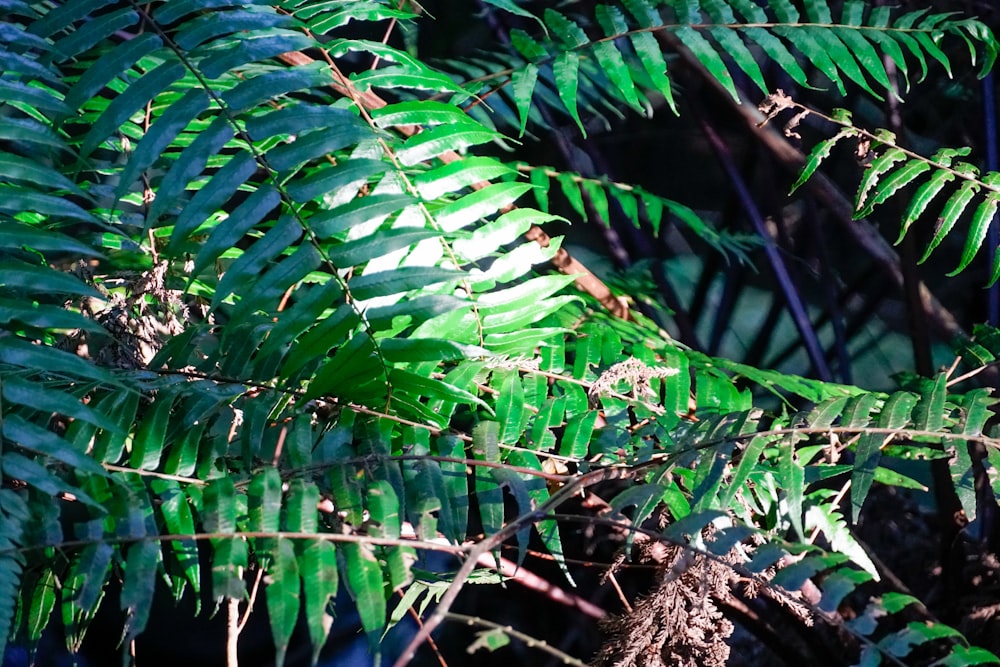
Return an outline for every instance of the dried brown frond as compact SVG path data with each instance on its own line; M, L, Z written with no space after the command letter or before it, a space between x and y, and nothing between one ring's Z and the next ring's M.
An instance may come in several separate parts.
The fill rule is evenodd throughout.
M652 593L638 600L630 613L612 619L605 625L611 637L597 657L594 664L609 667L723 667L729 659L730 648L726 642L735 628L719 609L718 602L730 599L733 571L724 563L679 546L653 542L639 548L639 562L656 562L659 566L659 583Z
M675 375L679 370L675 368L659 367L650 367L640 360L633 357L619 363L614 364L601 374L589 389L589 396L593 399L615 391L619 383L623 381L629 385L629 392L633 398L641 398L655 395L650 386L652 378L661 378Z

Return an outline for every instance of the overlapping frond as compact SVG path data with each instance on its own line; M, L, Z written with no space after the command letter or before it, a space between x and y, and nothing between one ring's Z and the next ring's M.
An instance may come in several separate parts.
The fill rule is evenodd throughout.
M523 560L532 529L565 569L559 523L546 512L590 470L636 481L609 504L636 527L663 507L674 523L663 537L702 550L701 530L723 515L732 523L706 549L718 557L752 535L762 535L741 566L759 574L798 549L808 556L769 581L791 591L820 570L836 568L826 608L863 578L847 559L875 577L874 567L852 536L829 482L842 479L856 517L875 481L913 486L881 462L894 455L948 456L967 515L976 514L966 442L979 441L993 401L985 391L950 395L944 376L914 391L885 395L751 368L684 350L650 327L593 313L587 300L566 290L574 276L544 274L532 268L557 255L559 244L517 243L526 232L553 219L545 199L552 177L579 214L585 194L604 221L613 201L632 222L658 225L667 210L714 246L725 242L683 205L641 191L536 167L522 180L516 167L469 152L503 137L489 121L462 107L479 93L401 49L353 37L352 22L413 19L398 3L125 2L96 8L87 0L7 5L0 59L0 405L3 443L0 543L0 627L34 645L58 608L70 649L78 649L112 578L120 581L126 641L142 634L159 579L178 597L208 589L216 603L245 599L247 568L265 568L268 611L279 664L304 605L315 660L330 628L331 601L343 586L354 597L366 635L376 646L387 620L386 593L407 587L416 548L467 552L469 535L510 535ZM876 45L901 68L931 58L949 64L934 39L946 34L993 46L980 23L943 16L902 15L846 2L838 25L823 2L808 2L804 19L785 1L672 3L663 14L642 0L598 8L594 27L549 9L540 20L553 42L512 34L518 61L507 91L522 131L540 94L557 101L581 124L580 105L616 109L605 95L589 95L582 76L606 77L626 105L645 107L644 89L673 94L658 34L678 40L735 94L733 64L766 89L748 45L759 48L801 83L808 83L794 49L841 87L849 78L870 91L885 84ZM757 391L785 400L791 416L764 416ZM783 540L820 534L836 556ZM542 210L512 208L531 189ZM859 201L859 207L895 191L884 185ZM853 452L850 465L831 455Z
M206 12L197 2L125 6L91 22L86 3L69 3L53 13L24 12L12 25L3 84L11 90L2 122L3 234L4 327L0 356L4 368L4 437L15 449L5 455L4 475L44 494L66 493L93 508L94 518L79 526L77 538L93 542L70 560L62 598L70 648L78 647L115 562L123 568L128 638L142 633L158 573L167 574L176 596L200 589L199 558L193 540L175 540L160 548L157 525L176 535L213 533L212 592L218 600L243 597L249 543L236 532L315 532L318 486L309 478L288 497L300 510L280 525L281 492L276 467L250 478L250 499L266 496L247 524L237 525L235 479L219 475L219 462L233 456L248 475L265 461L289 470L327 466L360 450L388 456L407 421L436 432L449 424L434 404L485 406L468 387L472 373L453 383L433 372L441 363L482 356L571 297L551 296L566 280L537 279L529 310L510 289L483 299L496 285L516 280L556 251L534 247L470 274L470 262L494 253L545 214L497 214L530 186L511 182L472 194L462 190L482 178L473 163L448 168L434 159L440 153L489 141L498 136L449 104L406 101L359 115L349 92L367 87L457 91L451 82L405 54L375 43L339 38L323 43L314 38L357 19L405 18L406 12L366 2L327 7L221 4ZM327 604L338 588L333 544L264 539L252 546L274 576L268 595L277 649L281 654L298 614L299 581L305 578L317 652L325 638ZM378 610L383 570L364 545L344 546L348 571L367 573L364 581L347 580L374 638L384 621ZM336 57L365 52L396 64L361 76L345 91L336 64L279 65L276 56L317 47ZM329 450L316 410L329 415L344 408L393 417L388 432L361 421L349 451ZM370 511L387 537L399 537L382 519L389 510L402 516L404 488ZM405 583L409 561L399 548L388 550L386 573ZM104 465L151 473L143 477L109 475ZM57 262L83 260L77 276L56 268ZM65 331L76 331L65 351L50 344ZM426 129L413 137L393 129L417 123ZM47 428L52 413L67 421L55 433ZM451 540L464 538L465 521L450 527ZM472 233L471 228L484 218L495 220Z
M930 61L935 61L951 75L951 59L939 43L945 36L962 40L969 46L972 62L981 61L981 72L988 72L996 56L996 44L988 28L978 20L922 10L895 14L889 5L873 7L858 0L843 3L837 17L832 6L823 0L805 3L803 12L790 0L769 0L764 7L752 1L674 0L664 3L630 0L621 5L599 4L591 16L570 15L548 7L538 20L546 29L546 36L537 38L520 29L511 31L512 57L490 54L462 63L451 63L457 72L476 86L468 91L481 95L504 123L525 132L529 120L546 124L538 106L556 108L569 115L586 135L585 116L605 120L624 104L643 114L652 109L647 93L655 90L676 113L675 83L667 73L667 57L683 47L739 102L738 79L746 78L765 94L772 92L760 66L761 54L804 88L824 85L806 73L810 65L843 94L849 81L878 98L885 93L894 94L884 57L893 63L909 86L911 73L918 82L927 76ZM605 101L610 95L616 104L608 108ZM501 87L500 99L492 94Z

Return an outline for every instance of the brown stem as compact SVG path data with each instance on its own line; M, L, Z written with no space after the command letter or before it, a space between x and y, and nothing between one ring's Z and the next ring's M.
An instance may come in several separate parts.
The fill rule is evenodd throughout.
M238 652L237 652L239 632L239 600L236 598L228 598L227 603L227 623L226 646L226 667L238 667Z

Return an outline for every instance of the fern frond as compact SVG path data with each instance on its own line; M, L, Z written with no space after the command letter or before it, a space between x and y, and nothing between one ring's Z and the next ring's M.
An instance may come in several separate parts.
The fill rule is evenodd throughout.
M535 187L531 191L542 211L550 211L550 190L553 184L558 184L560 192L581 219L588 220L590 216L584 201L584 195L597 215L598 221L606 225L611 225L611 203L616 206L615 212L623 214L638 229L648 224L654 236L659 236L665 214L672 215L671 220L678 222L713 248L727 256L734 256L745 262L749 242L740 237L716 230L710 222L705 220L693 210L677 201L656 195L639 186L586 177L575 173L560 171L544 166L519 164L517 168L522 173L527 173L531 184Z
M939 195L947 193L947 198L938 211L933 237L927 244L920 262L926 261L934 250L951 234L960 219L970 217L969 230L958 266L947 275L954 276L968 267L981 248L994 217L1000 193L1000 174L991 171L982 176L975 165L955 158L967 155L970 149L942 149L929 159L897 144L894 136L886 130L870 131L855 126L847 113L825 116L796 103L779 91L760 108L772 118L783 109L794 108L805 114L814 114L841 127L835 136L816 144L793 190L806 181L829 155L834 144L848 137L856 140L859 153L869 153L873 156L858 188L855 204L855 218L869 216L876 207L897 196L905 187L919 184L902 218L897 243L901 242L914 222L926 213ZM995 283L999 274L995 269L989 283ZM975 202L975 211L965 216Z
M18 596L21 590L21 580L25 559L18 549L23 540L25 526L30 517L27 504L20 493L7 488L0 490L0 516L4 519L0 523L0 599L5 604L0 612L0 655L5 652L8 639L14 629L12 626L18 606ZM4 464L3 473L5 477L9 475Z
M789 0L771 0L765 8L747 0L671 3L664 12L647 0L624 1L625 12L613 5L598 5L593 18L567 15L550 8L540 17L552 38L540 42L521 30L511 30L511 42L516 55L497 56L505 64L498 74L470 77L481 97L504 87L505 109L517 109L517 119L496 111L506 125L525 131L536 88L539 95L534 102L553 107L553 88L559 101L554 107L569 116L586 136L587 129L578 107L582 95L609 96L643 114L651 107L642 90L659 92L676 114L677 110L664 52L685 47L739 103L733 66L765 94L771 92L752 50L759 49L801 86L813 87L799 60L809 62L844 95L848 80L881 100L880 92L895 93L881 56L886 55L904 76L908 89L910 66L914 60L920 65L919 82L928 74L927 58L938 61L950 76L951 60L937 44L944 35L967 42L973 62L982 57L982 74L988 72L996 56L998 45L989 28L979 21L917 11L894 16L891 11L859 2L845 2L837 19L826 1L808 3L804 17ZM460 72L461 62L451 64Z
M949 65L936 37L958 34L975 49L992 48L992 35L980 24L944 16L902 15L846 2L838 24L824 2L807 3L804 20L788 1L673 3L663 10L644 0L597 8L594 23L550 9L540 18L545 38L513 33L514 56L484 55L459 65L475 81L463 85L407 51L341 31L353 21L399 21L415 15L394 2L241 4L184 2L96 10L85 0L52 6L12 4L0 54L0 356L4 478L24 489L0 491L0 603L20 597L29 642L34 642L59 603L70 649L78 650L112 575L122 574L126 640L143 632L157 577L163 576L177 598L208 586L217 603L244 599L250 564L266 569L271 629L280 661L304 604L314 656L324 644L340 584L351 593L374 650L386 623L386 593L409 586L415 552L403 539L408 526L422 537L460 543L482 529L487 550L509 537L524 560L533 529L568 576L559 525L548 511L586 479L634 479L610 506L639 524L665 506L675 542L731 520L707 549L717 557L761 533L778 549L777 534L818 526L841 555L810 554L778 583L792 587L851 558L862 564L839 507L817 489L819 480L850 479L855 513L876 481L895 481L881 461L908 448L903 437L942 442L971 516L966 442L993 442L981 432L993 409L987 394L949 395L946 380L889 396L746 367L686 351L637 321L608 321L588 311L591 301L565 291L573 276L535 274L535 265L559 256L560 241L516 244L518 237L553 219L545 196L553 178L579 213L587 196L605 222L616 205L634 225L648 218L655 231L665 210L717 248L727 241L684 206L636 188L537 168L524 183L510 164L467 154L504 138L481 109L482 85L510 82L492 107L522 130L543 119L536 101L557 105L580 126L650 108L649 89L674 102L661 35L688 49L735 95L734 66L764 90L766 81L752 54L757 46L795 80L809 83L794 50L842 87L848 79L871 91L888 87L876 46L903 68L928 57ZM945 154L923 171L910 153L891 152L869 173L858 206L875 206L924 175L949 174L925 190L914 217L952 180L969 184L950 200L934 246L975 201L977 238L995 209L992 181ZM766 418L756 393L773 392L802 412ZM819 455L833 446L831 433L843 434L855 463L842 466ZM845 569L824 604L831 605L857 581ZM532 188L543 210L511 209ZM889 136L875 134L875 150L901 150ZM25 581L26 545L40 562ZM747 567L771 567L762 547ZM0 628L10 629L15 605L5 605ZM65 546L65 569L45 549ZM516 3L491 2L525 18ZM197 532L205 533L209 549L199 554ZM67 513L53 497L77 503ZM302 50L330 58L315 63Z

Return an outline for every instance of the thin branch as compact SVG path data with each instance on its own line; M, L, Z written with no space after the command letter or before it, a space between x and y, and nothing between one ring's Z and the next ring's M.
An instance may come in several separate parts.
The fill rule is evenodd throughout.
M606 613L604 609L579 596L566 591L527 569L506 558L500 557L499 564L493 553L486 553L478 558L479 564L496 571L507 580L515 582L527 588L543 595L551 601L576 609L586 615L598 620L605 617Z
M560 660L564 664L579 667L589 667L586 663L566 653L546 642L521 632L508 625L503 625L479 617L450 612L445 615L447 620L463 623L470 626L477 626L501 631L505 634L521 641L528 647L540 650Z
M428 638L428 643L435 655L441 667L448 667L448 666L437 644L433 638ZM423 621L418 613L414 608L412 604L407 610L409 614L414 620L418 627L422 627Z
M117 472L129 474L135 474L139 476L150 477L175 481L190 484L203 486L209 484L205 480L160 472L133 468L111 464L103 463L102 466L107 470L111 472Z
M217 539L281 538L295 540L313 540L365 544L379 546L401 546L430 551L437 551L454 555L466 554L475 548L473 544L460 545L452 544L443 538L432 540L421 540L413 538L397 538L379 537L358 533L297 532L287 531L238 531L230 532L167 534L123 537L105 536L95 538L68 540L56 543L49 543L15 546L0 549L0 555L28 552L51 548L67 549L90 546L98 544L129 544L144 541L166 542L173 541L203 541Z
M251 588L247 605L246 610L238 625L237 634L241 633L248 622L256 600L265 571L263 567L258 567L254 582Z
M231 597L227 599L227 621L226 644L226 663L227 667L238 667L238 639L240 631L239 622L239 599Z
M624 593L613 571L607 573L606 580L611 584L624 608L627 613L632 613L633 609L630 603Z
M821 380L832 381L832 375L826 361L824 352L799 293L756 205L742 176L737 169L728 148L702 114L700 120L703 132L715 151L720 162L739 198L744 210L764 244L764 250L786 302L791 317L800 335L813 367Z
M946 384L947 387L966 381L990 369L996 369L1000 361L994 361L969 371L955 378L948 380Z

